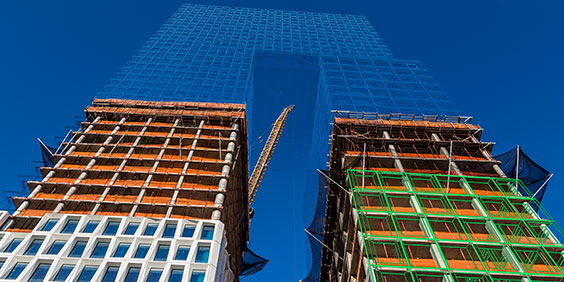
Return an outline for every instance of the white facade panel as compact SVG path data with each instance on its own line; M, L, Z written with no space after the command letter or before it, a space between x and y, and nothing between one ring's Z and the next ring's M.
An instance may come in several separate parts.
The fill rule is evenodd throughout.
M139 272L138 278L134 280L156 282L155 278L148 278L151 271L163 270L158 281L176 281L181 276L181 281L233 281L233 274L229 267L229 257L226 250L226 241L224 231L224 224L217 220L158 219L135 217L63 214L50 213L45 215L31 233L7 232L0 232L0 281L27 281L41 275L47 281L54 281L62 275L61 270L63 265L72 270L63 281L76 281L89 270L93 270L92 281L124 281L128 278L133 278L135 273ZM97 221L97 225L91 234L86 228L89 222L91 228ZM129 245L122 258L117 250L122 250ZM138 224L136 230L130 235L125 231L130 231ZM149 248L145 255L141 255L145 246ZM4 214L0 212L0 221L5 220ZM82 253L78 252L83 244L84 248ZM153 235L149 231L156 226ZM185 259L186 248L190 248ZM54 252L62 245L58 252Z

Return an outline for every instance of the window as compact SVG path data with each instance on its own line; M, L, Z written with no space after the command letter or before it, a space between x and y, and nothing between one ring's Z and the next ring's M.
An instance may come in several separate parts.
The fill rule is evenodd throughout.
M29 246L24 254L27 255L32 255L30 256L36 255L43 242L43 239L33 239L33 240Z
M97 243L91 255L91 258L104 258L106 253L109 246L109 242L104 242L102 241Z
M23 272L23 270L27 267L28 263L24 262L19 262L14 265L14 266L10 271L6 277L6 279L15 280L17 279L19 275Z
M139 244L136 252L134 257L137 258L145 258L147 254L150 247L150 245L148 244Z
M82 231L82 233L93 233L95 229L96 229L100 222L101 221L89 221Z
M95 274L98 268L98 266L94 265L85 265L77 281L80 282L90 282Z
M139 277L140 271L140 267L130 267L125 278L124 282L137 282Z
M75 230L78 224L79 220L77 219L69 219L66 223L62 231L60 232L65 233L73 233Z
M61 240L57 240L55 241L54 241L49 249L46 253L46 254L53 255L57 255L64 246L66 242L66 241Z
M193 237L193 235L195 231L195 226L193 225L185 225L183 230L182 237Z
M74 246L69 255L69 257L81 257L87 244L87 241L77 241Z
M161 276L162 276L163 270L164 269L157 269L153 268L152 270L151 268L147 277L146 282L150 282L159 281Z
M204 280L206 272L198 270L199 271L194 270L196 271L193 271L190 280L190 282L204 282Z
M196 256L195 262L202 263L207 263L208 261L209 256L210 248L209 246L199 246L197 251Z
M176 255L175 260L187 260L188 255L190 250L190 247L188 246L179 246L177 250L177 251Z
M41 282L44 280L47 273L48 272L51 265L50 263L40 263L36 268L28 281L31 282Z
M157 261L166 261L167 259L170 247L170 245L168 244L159 244L155 256L154 260Z
M168 281L171 282L182 281L183 271L182 269L172 269L170 276Z
M147 225L145 231L143 235L148 236L152 236L154 235L156 230L158 226L158 224L154 223L150 223L148 224Z
M67 264L63 264L56 275L53 280L56 281L65 281L74 268L74 265Z
M22 238L14 238L8 245L5 249L4 252L9 253L13 252L19 245L23 240Z
M51 231L54 226L55 226L58 221L58 219L49 219L43 226L41 230L42 231Z
M109 221L103 233L103 235L116 235L117 231L119 227L120 223L119 221Z
M126 235L134 235L136 232L140 224L141 223L136 222L133 222L129 223L126 229L123 234Z
M201 235L201 239L206 240L211 240L213 239L214 231L214 226L212 225L204 225L202 231Z
M165 229L163 233L163 238L173 238L175 234L176 230L176 224L172 224L170 223L165 225Z
M110 282L117 281L117 277L119 269L119 266L108 266L105 274L102 280L104 282Z
M113 257L121 258L125 257L126 254L131 244L129 243L119 243L119 244L116 249L113 255Z

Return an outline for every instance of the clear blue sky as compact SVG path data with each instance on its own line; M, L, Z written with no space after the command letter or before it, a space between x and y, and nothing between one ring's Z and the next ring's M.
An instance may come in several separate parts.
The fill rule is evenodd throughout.
M463 4L459 1L379 1L373 0L323 1L303 0L271 1L258 0L254 1L202 1L193 3L204 3L326 12L361 14L368 16L397 58L421 60L465 114L475 116L475 121L485 128L484 139L497 142L494 152L501 153L520 144L525 152L555 174L543 203L557 220L564 221L564 210L559 208L564 184L564 168L559 162L564 156L560 140L564 139L561 119L564 55L564 16L564 1L472 1ZM54 137L65 135L65 127L74 125L73 116L82 116L81 110L104 85L183 1L176 0L158 1L129 0L63 1L18 0L0 2L0 91L3 100L0 106L0 126L4 132L0 141L0 147L4 148L3 161L0 165L1 189L9 189L18 184L15 176L31 172L31 161L40 159L36 137L53 143ZM307 272L305 260L305 236L302 231L303 215L300 186L286 190L261 189L262 198L275 197L280 193L289 193L296 201L283 203L270 210L263 204L256 212L266 215L253 219L252 250L272 260L265 270L245 281L294 281L304 277ZM281 143L282 151L293 148L292 136L300 133L293 129L283 136ZM271 182L284 174L284 166L278 163L274 155ZM268 215L270 221L284 223L278 228L258 228ZM276 232L278 236L269 236L269 232Z

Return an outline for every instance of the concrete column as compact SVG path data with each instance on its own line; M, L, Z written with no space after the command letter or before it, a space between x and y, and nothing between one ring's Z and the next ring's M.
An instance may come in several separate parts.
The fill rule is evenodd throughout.
M16 216L20 214L22 210L26 208L29 204L28 200L25 200L15 211L12 216ZM30 194L27 198L34 198L38 193L42 191L43 187L43 184L39 184ZM84 132L86 133L93 129L94 125L101 120L101 116L97 116L90 125L86 128ZM44 183L46 182L55 175L55 170L50 170L40 183ZM59 168L68 159L65 157L63 157L55 164L54 168ZM76 144L71 147L72 150L66 151L68 152L64 155L68 155L73 152L76 148ZM74 143L77 144L81 143L84 139L84 135L80 135L82 136Z
M149 126L153 119L154 118L149 118L142 129L139 135L135 140L132 147L129 150L126 156L121 163L118 169L114 174L111 180L99 199L99 202L103 202L110 191L111 187L115 182L119 176L119 175L125 166L127 162L131 155L134 151L136 146L138 145L141 140L142 137L147 130ZM101 205L101 203L96 203L96 204L91 214L92 215L96 214L96 213L99 209Z
M404 168L399 158L398 154L394 145L393 144L389 144L388 147L389 152L391 152L394 158L394 164L399 171L401 172L405 172ZM390 140L392 139L388 131L383 131L383 136L386 140Z
M109 144L113 138L113 136L120 130L121 126L126 120L125 116L119 122L112 132L110 136L108 136L102 146L98 150L94 157L90 161L85 170L83 171L75 182L74 185L78 184L84 179L88 176L88 171L96 162L96 158L100 156L105 150L105 146ZM76 186L72 186L67 193L63 198L62 201L68 200L76 190ZM65 202L60 202L56 207L52 213L57 213L61 211L64 207ZM84 135L80 136L84 138Z
M553 233L545 224L541 224L541 230L552 240L557 243L560 243L556 236ZM496 173L502 178L506 178L507 176L502 170L499 166L498 164L493 164L492 168L493 168ZM525 207L529 213L531 213L532 216L536 218L540 218L537 213L537 212L532 209L528 203L525 203ZM482 151L482 155L489 160L494 160L491 154L485 153L487 152ZM479 143L479 139L478 141L473 135L471 139L473 143ZM516 193L520 194L518 190L514 189Z
M134 216L139 205L146 192L146 187L148 187L153 177L153 174L156 170L159 164L159 162L164 154L172 136L173 136L176 128L181 119L177 118L174 123L163 145L162 149L161 149L157 158L153 165L153 166L141 190L135 203L134 204L129 216Z
M178 197L179 191L181 189L185 174L188 169L199 139L205 122L204 120L201 120L199 124L198 129L193 140L184 164L183 168L182 173L177 183L176 188L173 194L170 204L173 205L175 204ZM171 216L173 207L171 205L167 210L166 218L169 218ZM219 219L221 215L216 215Z
M222 160L227 164L223 166L222 170L222 174L223 178L219 182L218 188L220 192L216 196L215 203L214 203L216 207L220 207L224 205L225 195L223 192L226 192L227 180L229 176L233 164L232 159L233 158L232 154L233 150L229 150L229 145L233 144L233 148L235 147L235 143L237 139L237 131L239 127L237 123L232 124L232 130L229 138L230 142L228 145L228 150L229 152L225 154L225 158ZM217 209L212 214L212 219L217 219L221 218L221 210ZM221 151L221 147L219 150Z
M32 191L28 197L28 198L32 198L36 196L37 193L41 192L43 186L44 185L40 184ZM43 179L41 182L43 183L47 181L54 176L55 172L54 170L51 170ZM55 164L54 168L59 168L67 160L66 157L63 157ZM91 124L86 128L84 132L87 132L93 129L94 124ZM98 115L92 123L96 123L102 118ZM21 208L21 206L15 211L19 214L25 207ZM74 143L81 143L78 140ZM26 203L27 201L23 202ZM14 215L16 215L15 212ZM82 138L81 141L83 140Z
M518 262L515 256L512 252L508 247L503 247L503 252L510 263L514 265L520 272L524 272L524 271ZM448 150L442 145L440 148L441 153L451 160L451 169L459 176L464 176L454 160L452 160L452 156L450 155ZM487 212L479 200L474 197L472 200L472 205L484 216L488 216ZM486 226L490 226L491 230L487 229L495 236L504 243L503 237L496 230L496 228L491 228L495 226L492 220L486 220ZM462 185L466 192L471 195L476 196L466 182L467 181L461 181ZM436 133L433 133L432 136L433 140L440 141L440 139Z

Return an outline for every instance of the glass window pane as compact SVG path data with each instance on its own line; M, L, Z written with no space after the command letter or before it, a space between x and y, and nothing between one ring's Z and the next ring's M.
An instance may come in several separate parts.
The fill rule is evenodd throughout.
M79 220L77 219L69 219L66 223L62 231L60 232L65 233L73 233L75 230L78 224Z
M19 238L14 238L6 248L4 251L5 252L10 253L14 251L19 245L23 240L24 239Z
M58 219L49 219L44 225L41 230L42 231L51 231L54 226L55 226L58 221Z
M28 263L21 262L17 262L12 269L6 277L6 279L14 280L18 278L18 277L23 271L26 267L27 267Z
M53 255L57 255L64 246L66 242L66 241L61 240L57 240L53 242L53 243L49 249L46 253L47 254Z
M201 235L201 239L208 240L212 240L213 238L214 230L214 226L212 225L204 225Z
M124 258L131 244L129 243L120 243L116 249L113 255L113 257Z
M74 246L69 255L69 257L81 257L87 244L87 241L77 241Z
M173 238L175 234L176 230L176 224L166 224L165 229L163 233L163 238Z
M56 281L64 281L67 279L69 275L72 271L75 265L65 264L63 265L62 265L57 274L53 280Z
M119 227L120 223L119 221L110 221L106 226L105 231L104 229L103 235L116 235L117 231Z
M159 281L161 276L163 272L163 269L150 269L148 276L146 280L146 282L152 282Z
M209 256L210 248L209 246L199 246L197 252L195 262L203 263L207 263L208 261Z
M140 267L130 267L127 274L125 279L124 282L137 282L139 277L140 271Z
M25 253L25 255L36 255L43 242L43 239L34 239L28 247Z
M104 258L106 253L109 246L109 242L103 242L103 241L97 243L91 255L91 258Z
M190 250L190 247L188 246L179 246L177 251L175 259L178 260L187 260L188 255Z
M124 232L125 235L134 235L138 228L140 224L141 223L134 222L129 223L129 224Z
M93 233L95 229L96 229L99 224L100 221L89 221L82 231L82 233Z
M51 265L50 263L40 263L36 268L30 278L29 282L41 282L44 280L47 273L48 272Z
M195 231L195 226L191 225L186 225L183 230L183 231L182 237L193 237L193 235Z
M134 257L137 258L145 258L147 254L150 247L150 245L148 244L139 244L139 245L136 252Z
M147 226L143 235L148 236L152 236L154 235L156 230L158 226L158 224L154 223L149 223Z
M168 281L171 282L182 281L183 271L182 269L172 269L170 276Z
M193 271L190 280L190 282L204 282L204 280L206 272L204 271Z
M158 247L154 260L157 261L166 261L167 259L170 247L170 245L166 244L159 244Z
M98 268L98 266L94 265L87 265L86 267L85 265L77 281L80 282L90 282L95 274Z
M117 281L117 277L119 269L119 267L117 266L109 266L107 269L102 281L105 282L112 282Z

